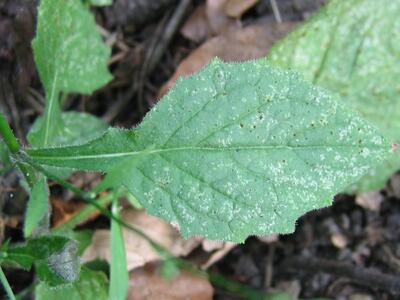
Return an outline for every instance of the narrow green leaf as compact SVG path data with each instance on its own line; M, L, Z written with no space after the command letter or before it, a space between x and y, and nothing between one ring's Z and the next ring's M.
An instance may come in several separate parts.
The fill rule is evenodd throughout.
M127 269L125 248L124 243L123 237L120 225L115 220L111 220L111 236L110 243L111 253L110 276L109 299L122 300L126 299L129 283L129 277ZM118 210L118 200L117 198L113 200L112 208L112 212L117 218L119 214Z
M8 281L1 267L0 268L0 281L9 299L10 300L16 300L16 298Z
M27 149L28 154L39 163L47 165L120 173L120 183L130 191L150 213L177 224L184 236L201 235L213 239L241 242L249 235L258 235L293 232L298 217L310 210L330 205L334 195L359 178L375 165L387 157L390 151L390 146L375 129L356 114L347 110L325 91L314 87L290 73L272 67L263 60L229 64L214 59L209 65L196 75L178 81L174 87L145 118L141 125L134 130L109 129L103 137L81 146L47 149Z
M93 6L97 6L101 7L108 6L112 5L113 0L88 0L89 4Z
M348 106L358 110L364 117L375 125L387 136L397 143L400 141L400 107L399 103L400 91L400 29L400 1L384 0L380 1L372 0L355 0L351 1L331 0L329 4L306 23L293 32L272 48L269 54L269 60L274 64L297 71L307 79L340 95L340 99ZM374 169L356 185L356 189L362 192L382 188L389 176L400 168L400 152L392 156L383 164Z
M32 135L33 139L39 140L41 146L50 146L51 142L64 129L59 104L59 92L69 93L74 92L89 94L105 84L110 80L111 76L107 69L107 60L110 55L110 48L103 43L100 35L97 31L95 21L89 10L81 0L41 0L38 15L38 22L36 36L32 44L35 60L46 94L46 108L41 128Z
M55 288L48 285L44 282L39 283L36 287L35 292L35 299L40 300L50 300L48 299L67 300L81 299L88 300L107 300L107 288L108 284L107 279L104 273L100 272L92 271L86 268L82 268L79 280L69 285Z
M24 234L25 238L26 238L32 235L39 235L47 232L49 227L50 208L48 199L49 195L49 192L45 178L42 176L36 183L31 190L26 212L24 226Z
M15 263L26 269L30 269L34 263L40 279L47 282L48 285L53 286L69 283L75 281L78 277L80 268L79 259L77 255L77 244L76 242L65 237L55 236L43 236L41 237L29 240L25 245L8 248L5 260Z

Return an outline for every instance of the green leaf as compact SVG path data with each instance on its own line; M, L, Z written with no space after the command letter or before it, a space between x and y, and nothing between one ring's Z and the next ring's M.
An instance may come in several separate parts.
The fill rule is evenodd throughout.
M110 242L111 254L110 273L109 299L122 300L126 299L129 283L129 277L127 269L125 249L123 237L121 229L120 224L114 220L111 220L111 238ZM118 217L118 199L114 199L112 206L112 212L114 216Z
M84 252L86 249L91 243L92 242L93 230L88 229L85 229L81 230L67 230L64 232L58 232L57 234L64 236L73 240L77 242L77 255L81 256ZM54 229L53 232L54 234Z
M65 237L57 236L44 236L29 240L25 245L8 248L5 260L15 263L26 269L30 269L34 263L40 279L47 282L50 286L54 286L75 281L78 277L80 268L79 259L77 255L77 244L76 242Z
M61 115L63 127L59 134L52 139L51 145L61 146L68 145L77 145L82 144L99 137L104 134L108 126L104 121L88 113L74 112L63 112ZM43 117L38 117L35 121L28 136L28 141L35 147L40 147L40 140L37 139L39 130L43 125Z
M110 55L110 48L103 43L100 35L97 31L95 21L89 10L81 0L41 0L38 16L37 34L32 44L36 64L46 93L46 109L40 130L34 133L32 138L39 140L41 146L49 146L54 138L62 132L64 125L62 121L59 103L59 96L60 92L69 93L74 92L89 94L105 84L110 80L111 76L107 69L107 60Z
M28 153L36 162L47 165L120 173L120 184L124 185L150 213L177 224L184 236L202 235L212 239L240 242L250 235L258 235L293 232L297 218L308 211L330 205L333 196L367 172L369 168L387 157L391 146L378 134L377 130L354 113L347 110L325 91L314 87L290 73L272 67L263 60L227 64L214 59L209 65L196 75L178 81L174 87L145 118L140 126L134 130L109 129L103 137L81 146L46 149L27 149Z
M35 299L40 300L46 300L50 299L65 300L81 299L88 300L107 300L107 287L108 283L105 274L101 272L92 271L88 269L83 267L81 271L79 280L67 286L59 287L54 288L48 285L44 282L37 285L35 291Z
M269 59L272 63L296 71L309 80L338 94L345 105L354 108L375 125L387 136L397 143L400 141L400 107L399 103L400 91L400 32L400 2L389 0L376 1L372 0L357 0L349 1L333 0L309 21L290 34L270 50ZM359 191L368 191L382 188L389 176L400 168L400 151L359 181L356 187Z
M50 210L48 198L49 196L49 192L45 178L42 176L35 184L31 190L26 212L25 220L24 225L24 234L25 238L26 238L32 235L39 235L43 233L48 231L49 225Z
M51 141L51 146L79 145L99 137L104 134L108 126L107 124L100 119L88 113L72 112L62 112L61 117L63 126L60 130L57 136L55 136ZM35 147L40 147L40 131L43 126L43 117L39 117L35 121L27 138L30 143ZM71 170L63 168L57 168L47 167L48 171L62 178L66 178L70 176L72 172Z

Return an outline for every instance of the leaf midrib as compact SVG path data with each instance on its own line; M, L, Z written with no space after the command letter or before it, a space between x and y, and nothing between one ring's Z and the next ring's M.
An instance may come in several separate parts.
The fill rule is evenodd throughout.
M295 146L283 145L271 145L249 146L216 147L203 147L195 146L179 147L163 149L157 149L136 151L122 152L106 153L82 155L75 155L73 154L65 156L42 155L34 152L41 151L40 149L36 150L28 150L27 152L32 158L37 159L58 161L69 160L73 160L73 161L89 159L117 158L141 155L148 155L168 152L183 151L229 151L252 150L280 150L284 149L288 150L307 149L330 148L358 148L381 149L386 147L375 145L328 145L299 145Z

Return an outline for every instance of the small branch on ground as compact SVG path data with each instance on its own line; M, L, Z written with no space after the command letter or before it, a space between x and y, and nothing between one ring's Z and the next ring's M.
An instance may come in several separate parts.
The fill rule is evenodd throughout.
M295 257L284 261L281 267L288 269L294 269L312 273L319 272L327 273L348 278L361 285L386 291L394 295L400 295L400 276L396 276L383 273L375 269L361 267L346 263L345 263L323 259L304 257Z

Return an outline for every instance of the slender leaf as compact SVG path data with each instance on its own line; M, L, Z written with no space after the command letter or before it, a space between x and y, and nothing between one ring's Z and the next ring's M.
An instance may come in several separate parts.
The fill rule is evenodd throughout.
M367 119L377 126L387 136L397 143L400 141L400 107L399 103L400 93L400 25L400 1L384 0L380 1L372 0L354 0L350 1L332 0L329 4L312 18L271 49L268 59L274 64L298 71L305 78L338 94L345 104L356 109ZM363 191L374 190L383 187L388 177L400 168L400 152L392 156L383 164L374 169L356 185L356 189Z
M51 299L64 300L73 300L77 299L86 300L107 300L107 287L108 283L105 274L101 272L92 271L86 268L82 268L79 280L69 285L61 287L54 288L50 286L43 282L37 285L35 291L35 299L40 300L47 300Z
M95 6L100 6L100 7L112 5L113 0L88 0L89 4Z
M183 236L200 235L213 239L241 242L249 235L293 232L298 217L310 210L330 205L334 195L359 178L389 154L390 146L375 129L356 114L347 110L325 91L314 87L290 73L272 67L263 60L229 64L214 59L208 66L196 75L178 81L174 87L145 118L141 125L134 130L109 129L103 137L81 146L59 148L27 150L28 154L39 163L46 165L119 173L121 181L149 212L179 225Z
M28 237L32 235L38 235L47 232L49 227L50 208L48 199L49 195L49 192L45 178L42 176L36 183L31 190L25 218L24 227L24 236Z
M120 224L115 221L116 220L111 220L111 238L110 243L111 253L110 276L109 299L122 300L126 299L129 283L129 275L128 275L124 242ZM112 213L116 216L118 216L118 199L114 199L112 206Z
M6 292L7 295L10 300L16 300L16 298L8 281L1 267L0 268L0 281L3 287Z
M41 0L38 15L38 23L36 36L32 44L34 52L35 61L46 92L46 108L41 127L31 135L33 140L39 140L41 146L48 146L52 144L52 140L62 132L64 128L59 102L59 92L69 93L74 92L89 94L105 84L110 80L111 76L107 69L107 60L110 54L110 49L102 42L100 34L96 31L96 24L89 10L81 0Z

